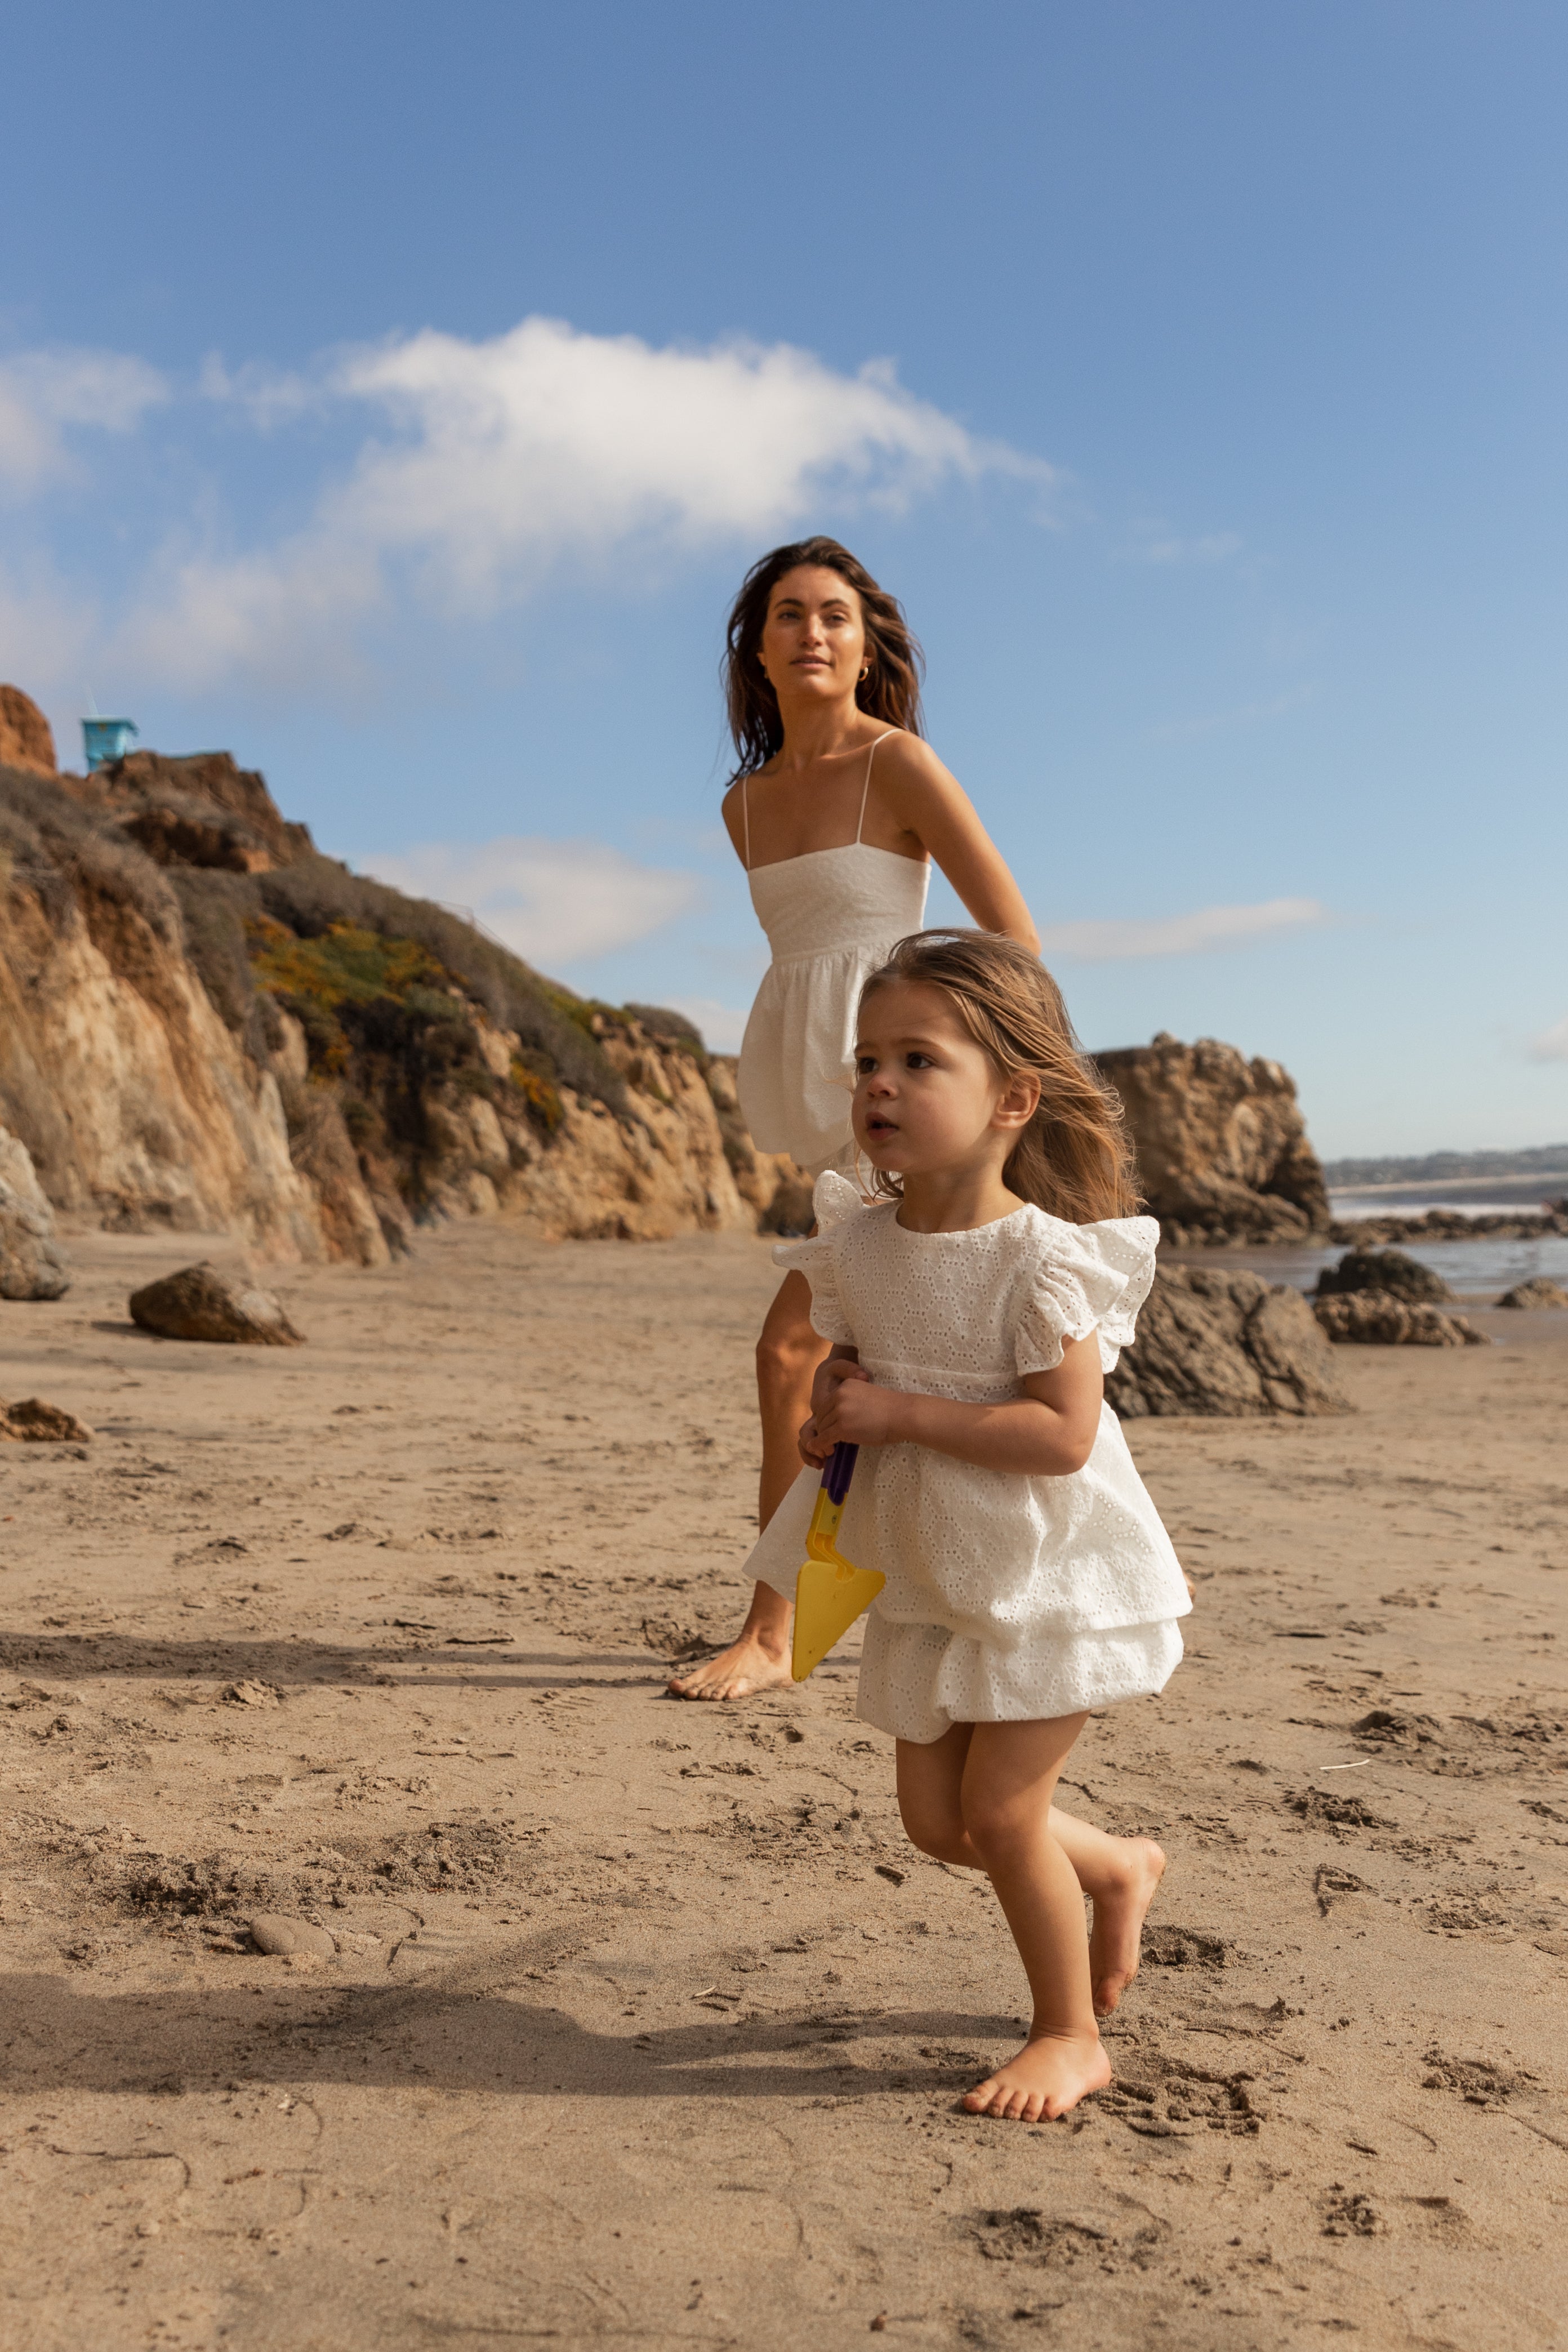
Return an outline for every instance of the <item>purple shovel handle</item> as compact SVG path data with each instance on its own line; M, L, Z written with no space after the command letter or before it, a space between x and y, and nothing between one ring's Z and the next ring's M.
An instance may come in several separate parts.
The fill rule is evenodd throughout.
M841 1506L846 1499L851 1482L858 1449L854 1444L838 1443L835 1447L823 1471L821 1484L832 1503Z

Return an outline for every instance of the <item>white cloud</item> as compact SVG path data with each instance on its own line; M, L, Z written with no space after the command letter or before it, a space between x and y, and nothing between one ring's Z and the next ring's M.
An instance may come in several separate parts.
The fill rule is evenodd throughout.
M1568 1013L1532 1039L1529 1050L1531 1058L1541 1062L1568 1060Z
M22 353L0 362L0 478L26 491L69 470L66 429L80 425L122 434L132 430L147 410L169 398L167 383L156 371L137 358L117 353L82 350L58 350Z
M532 964L547 971L640 940L696 906L701 895L701 879L691 872L643 866L611 845L587 840L503 837L473 846L435 844L364 861L364 871L408 894L427 898L477 917L486 929Z
M665 556L722 543L753 544L857 499L900 508L946 480L1001 472L1044 488L1056 478L1048 465L973 436L952 417L906 391L886 361L846 375L797 347L729 341L701 351L580 332L561 321L535 317L485 342L430 331L338 357L309 381L208 362L202 387L268 427L309 406L368 407L377 423L346 477L324 489L310 524L291 540L231 559L174 559L124 640L124 656L194 688L248 670L269 679L343 670L355 629L391 600L397 567L410 564L425 596L447 614L491 615L530 591L552 564L639 550Z
M303 373L208 359L194 390L277 440L307 417L313 427L300 461L315 464L323 422L342 454L302 505L308 520L288 535L220 542L197 516L174 525L121 614L95 630L93 668L197 693L245 680L268 688L365 685L372 670L366 646L420 608L447 625L491 618L532 593L553 566L616 566L644 578L707 547L743 550L869 505L900 509L945 483L1002 474L1039 495L1058 480L1048 464L972 434L959 420L906 390L888 360L841 372L799 347L733 340L698 349L582 332L563 321L532 316L489 341L428 331L328 355ZM84 427L125 436L173 390L154 369L123 353L60 350L0 361L0 482L34 489L71 470L70 434Z
M1331 920L1328 909L1314 898L1279 898L1249 906L1212 907L1168 918L1145 920L1110 919L1071 922L1048 928L1043 935L1042 951L1047 961L1058 958L1091 962L1196 953L1247 945L1271 935L1320 926Z

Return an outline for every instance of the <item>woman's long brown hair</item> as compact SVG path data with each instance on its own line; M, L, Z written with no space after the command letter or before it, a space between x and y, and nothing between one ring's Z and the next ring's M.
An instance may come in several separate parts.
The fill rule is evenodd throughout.
M924 657L897 599L883 590L848 550L831 538L819 536L773 549L749 570L730 614L722 674L729 724L738 758L730 783L759 771L783 745L783 727L776 697L760 665L760 645L773 592L783 576L800 565L836 571L858 593L863 613L868 676L857 686L857 706L875 719L919 736L923 733L920 690Z
M1068 1223L1085 1223L1135 1214L1140 1202L1121 1101L1081 1050L1058 985L1035 954L1009 938L977 930L931 929L907 936L864 984L861 1003L877 989L902 982L940 989L1004 1079L1030 1072L1040 1080L1040 1103L1004 1166L1004 1181L1012 1192ZM878 1173L874 1189L888 1196L900 1193L898 1180Z

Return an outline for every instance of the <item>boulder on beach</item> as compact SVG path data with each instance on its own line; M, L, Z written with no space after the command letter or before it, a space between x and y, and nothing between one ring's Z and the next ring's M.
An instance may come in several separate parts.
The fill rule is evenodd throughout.
M1568 1308L1568 1291L1547 1276L1538 1276L1513 1286L1498 1300L1498 1307L1511 1309L1531 1310Z
M1320 1297L1343 1294L1382 1293L1412 1304L1424 1303L1439 1304L1450 1301L1454 1295L1439 1276L1405 1253L1393 1248L1352 1248L1333 1267L1324 1268L1319 1275L1316 1295Z
M1098 1053L1095 1065L1121 1099L1149 1212L1159 1219L1168 1244L1307 1241L1329 1229L1329 1202L1321 1164L1310 1142L1291 1077L1279 1064L1210 1038L1187 1045L1163 1032L1148 1045Z
M1341 1344L1396 1345L1454 1347L1489 1344L1488 1335L1475 1328L1464 1317L1449 1314L1429 1302L1410 1302L1385 1291L1364 1290L1315 1298L1312 1307L1317 1322L1331 1341Z
M92 1429L62 1408L36 1397L11 1403L0 1400L0 1442L49 1442L81 1443L92 1439Z
M29 1152L18 1139L0 1127L0 1298L10 1300L53 1300L64 1295L70 1284L69 1260L56 1240L53 1210L38 1183Z
M288 1346L303 1344L304 1337L290 1322L275 1295L228 1276L206 1261L174 1273L132 1294L128 1304L132 1320L145 1330L163 1338L234 1344Z
M1303 1294L1289 1286L1270 1286L1256 1274L1186 1267L1160 1270L1139 1318L1136 1340L1106 1381L1106 1397L1123 1420L1146 1416L1258 1417L1284 1414L1312 1416L1351 1411L1330 1350Z

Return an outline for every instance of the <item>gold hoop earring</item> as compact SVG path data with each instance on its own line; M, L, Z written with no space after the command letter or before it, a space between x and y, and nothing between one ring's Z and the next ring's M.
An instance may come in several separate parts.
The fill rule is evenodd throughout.
M863 666L859 675L859 682L864 682L870 673L870 666L868 662Z

